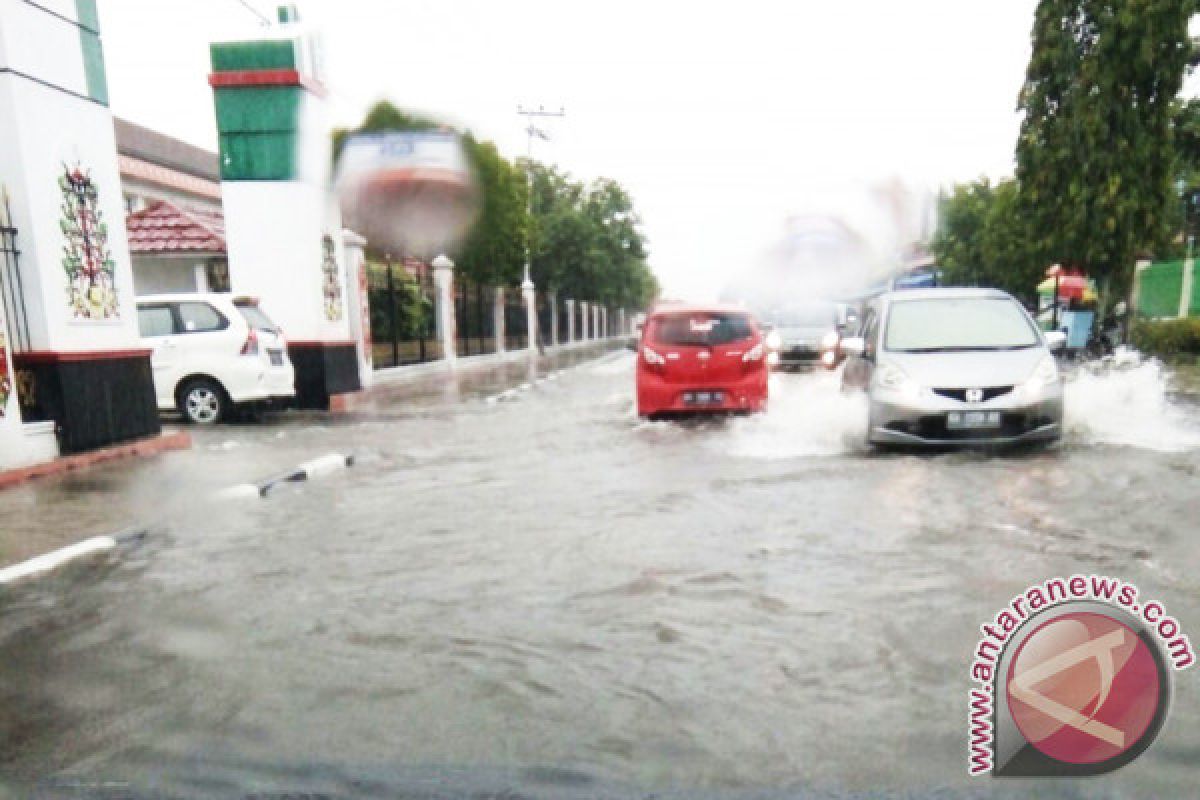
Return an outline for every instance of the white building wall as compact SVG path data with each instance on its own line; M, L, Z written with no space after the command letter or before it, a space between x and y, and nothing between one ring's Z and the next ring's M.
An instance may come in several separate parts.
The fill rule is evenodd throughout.
M330 201L325 187L295 181L239 181L222 183L231 289L234 294L258 296L269 315L282 327L288 339L310 341L346 341L350 339L343 245L339 219L329 220ZM322 236L327 233L333 237L342 290L340 320L327 320L324 308L322 261Z
M75 0L39 0L40 7L23 0L0 0L0 65L83 95L87 95L87 83L80 48L79 29L72 23L78 20Z
M144 181L126 176L122 180L122 190L124 195L139 198L139 206L135 211L146 207L158 200L163 200L183 209L199 209L220 212L222 208L221 201L187 192L163 187Z
M197 266L202 273L205 266L205 260L201 258L180 256L174 257L155 257L133 256L134 283L137 296L152 294L204 291L205 287L198 281Z
M30 333L29 349L37 351L87 352L139 349L133 286L111 114L106 106L90 100L74 1L70 0L42 0L37 4L14 0L0 0L0 182L8 199L12 225L17 229L23 297L17 300L24 307ZM77 319L70 306L69 281L63 265L63 193L58 181L66 169L77 167L89 173L98 192L95 206L106 228L107 252L114 265L113 285L117 300L115 313L104 320ZM52 422L22 425L13 388L0 419L0 467L46 460L57 454Z

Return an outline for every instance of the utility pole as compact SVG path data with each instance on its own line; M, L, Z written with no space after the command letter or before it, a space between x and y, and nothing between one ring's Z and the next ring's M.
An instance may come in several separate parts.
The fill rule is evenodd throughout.
M273 21L267 16L260 11L247 0L236 0L242 7L256 17L261 25L265 27L269 27L273 25Z
M541 105L535 110L518 106L517 113L528 120L526 131L528 136L527 151L528 185L527 214L532 221L533 209L534 181L532 155L533 140L535 136L544 140L549 140L549 136L535 125L535 121L541 118L564 117L566 112L562 107L557 111L548 111ZM531 277L532 240L530 237L527 241L526 255L522 285L522 294L526 306L528 346L531 357L539 351L538 327L535 286Z
M527 138L528 184L527 212L532 219L533 211L533 194L534 186L532 160L532 150L534 138L539 138L545 141L549 140L548 134L536 126L535 121L541 118L558 118L565 117L565 110L561 107L556 111L547 111L542 105L535 109L528 109L519 105L516 112L528 120L528 124L526 128ZM527 255L525 264L523 285L531 282L531 253L532 243L530 239L527 243Z

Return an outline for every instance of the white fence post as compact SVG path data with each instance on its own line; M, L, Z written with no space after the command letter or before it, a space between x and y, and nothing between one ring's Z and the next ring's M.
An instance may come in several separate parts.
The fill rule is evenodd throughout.
M447 362L453 364L456 360L455 337L456 330L455 307L453 293L453 275L454 263L443 254L436 257L432 263L436 295L436 315L437 333L442 345L443 356Z

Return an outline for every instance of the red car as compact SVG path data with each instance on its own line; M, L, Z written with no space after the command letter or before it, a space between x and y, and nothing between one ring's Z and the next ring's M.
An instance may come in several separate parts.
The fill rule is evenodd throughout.
M740 308L713 306L672 306L658 309L650 314L643 327L637 359L636 382L638 414L644 417L654 417L677 413L762 411L766 407L768 392L767 347L757 319Z

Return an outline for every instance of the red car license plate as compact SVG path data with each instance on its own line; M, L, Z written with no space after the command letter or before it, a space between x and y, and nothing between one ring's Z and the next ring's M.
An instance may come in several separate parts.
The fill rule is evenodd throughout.
M683 401L685 405L694 405L698 406L713 405L718 405L724 402L725 394L721 391L696 391L683 393Z

